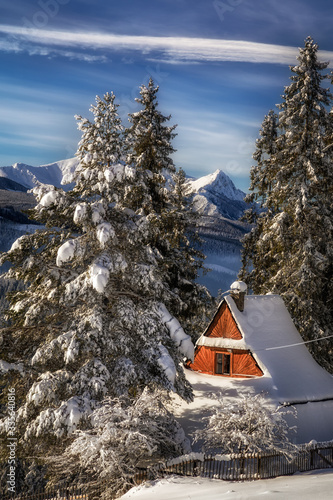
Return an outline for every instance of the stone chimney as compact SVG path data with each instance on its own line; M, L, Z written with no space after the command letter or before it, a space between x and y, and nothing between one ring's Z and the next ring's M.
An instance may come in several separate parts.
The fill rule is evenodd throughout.
M245 296L247 292L247 286L244 282L240 281L235 281L230 287L230 292L231 296L235 302L238 309L243 313L244 309Z

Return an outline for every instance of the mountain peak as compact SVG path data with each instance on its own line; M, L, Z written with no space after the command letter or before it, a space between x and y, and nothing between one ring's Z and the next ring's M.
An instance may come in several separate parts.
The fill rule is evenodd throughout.
M187 178L187 184L188 188L193 194L194 206L199 213L209 215L220 216L235 220L241 216L247 204L244 201L245 193L235 187L234 183L230 178L223 170L218 169L211 173L197 179ZM73 187L73 174L79 163L78 157L60 161L37 167L30 166L23 163L16 163L10 167L4 167L0 168L0 177L4 177L20 184L29 189L33 188L38 182L45 184L61 187L67 191Z
M204 192L209 192L213 193L218 196L219 195L223 196L232 200L243 201L245 193L237 188L236 187L233 182L230 178L223 170L218 169L212 173L197 179L189 181L189 187L192 191L204 194Z

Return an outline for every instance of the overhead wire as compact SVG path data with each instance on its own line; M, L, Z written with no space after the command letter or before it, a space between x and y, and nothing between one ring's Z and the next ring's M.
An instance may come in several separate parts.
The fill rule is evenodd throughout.
M260 349L257 351L265 351L274 350L292 347L296 346L303 345L310 343L317 342L323 340L328 339L333 337L333 335L331 335L329 336L324 337L317 339L315 339L298 343L281 346L272 347L264 349Z

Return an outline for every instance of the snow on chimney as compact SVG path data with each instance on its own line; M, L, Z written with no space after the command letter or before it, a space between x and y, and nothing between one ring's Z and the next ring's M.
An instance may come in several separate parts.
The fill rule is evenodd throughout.
M244 309L245 296L247 292L247 286L244 282L240 281L234 281L230 287L230 292L232 297L235 302L237 307L241 312L245 310Z

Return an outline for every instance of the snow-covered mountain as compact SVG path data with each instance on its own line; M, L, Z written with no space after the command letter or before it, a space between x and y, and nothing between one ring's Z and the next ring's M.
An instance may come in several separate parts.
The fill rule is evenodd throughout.
M238 220L247 206L244 201L245 193L236 187L231 179L221 170L217 170L213 173L197 179L189 179L188 184L189 189L194 193L193 199L196 210L203 215L218 216L222 216L234 220Z
M225 217L232 220L236 220L240 217L246 206L243 200L245 193L237 188L229 177L221 170L217 170L213 173L197 179L188 178L188 188L194 195L194 206L200 213L204 215ZM16 163L12 166L0 167L0 180L3 184L0 183L0 189L12 189L4 186L4 180L12 181L26 188L30 189L35 186L38 182L53 185L57 187L62 187L66 190L71 188L72 184L61 184L67 181L79 163L77 157L53 163L36 167L21 163Z
M211 291L215 295L219 289L226 290L232 280L236 278L240 265L240 253L241 245L240 240L248 229L244 224L237 221L247 206L243 200L245 193L238 189L227 175L221 170L216 170L215 172L197 179L188 178L188 191L193 193L194 208L202 215L199 231L204 243L202 250L207 256L205 265L213 271L200 279ZM17 192L20 185L22 191L30 189L40 182L62 188L66 190L71 188L73 184L61 184L68 181L78 164L78 158L73 158L37 167L18 162L12 166L0 167L0 250L6 250L11 243L8 239L10 232L14 232L13 218L20 209L20 203L24 202L33 207L34 201L32 195ZM4 208L9 206L14 207L11 220L6 220ZM17 237L21 235L21 228ZM22 222L18 217L17 222Z
M201 193L221 193L226 197L234 200L243 201L245 193L236 187L230 177L221 170L218 169L213 173L207 175L198 179L189 179L189 186L194 192Z
M62 179L65 178L73 172L78 164L78 158L70 158L72 159L63 160L53 163L36 167L21 163L16 163L11 166L0 167L0 178L5 178L13 181L29 189L35 186L39 182L45 184L53 185L57 187L62 187L67 190L70 189L71 185L67 185L61 186Z

